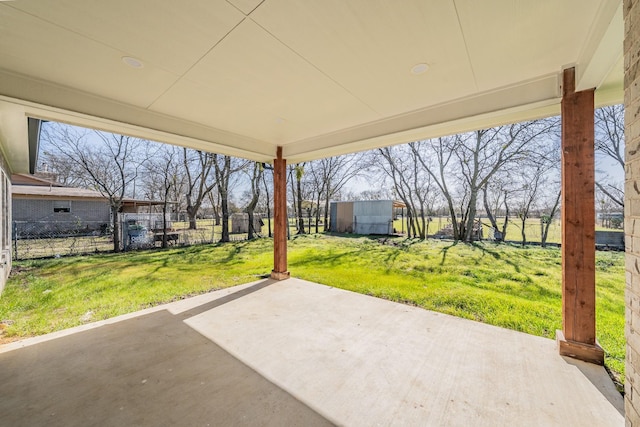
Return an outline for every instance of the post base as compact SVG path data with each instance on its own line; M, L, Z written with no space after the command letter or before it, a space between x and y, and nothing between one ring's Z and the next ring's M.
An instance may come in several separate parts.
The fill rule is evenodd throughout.
M560 330L556 330L556 340L560 355L570 357L591 363L602 365L604 364L604 351L597 342L593 345L578 342L565 339L563 332Z
M290 274L289 271L281 272L277 272L274 270L272 270L270 277L271 279L278 280L285 280L290 278Z

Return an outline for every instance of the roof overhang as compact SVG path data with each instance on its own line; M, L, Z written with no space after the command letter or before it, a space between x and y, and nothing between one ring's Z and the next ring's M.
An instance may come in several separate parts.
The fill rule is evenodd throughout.
M621 0L505 1L443 0L439 1L407 0L402 2L263 0L196 1L188 7L178 2L159 4L151 0L96 2L80 0L21 0L0 3L0 144L15 173L29 169L27 117L73 124L261 161L272 161L278 145L283 147L283 156L292 163L558 114L562 69L575 66L578 90L596 88L597 106L623 102L623 30Z

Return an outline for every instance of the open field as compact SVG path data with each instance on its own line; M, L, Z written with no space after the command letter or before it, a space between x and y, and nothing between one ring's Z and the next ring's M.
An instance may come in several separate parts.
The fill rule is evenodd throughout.
M307 280L392 300L549 338L561 327L561 260L558 248L518 247L513 245L485 243L469 245L437 241L422 242L398 238L373 239L361 237L341 237L322 235L293 237L289 246L289 267L293 275ZM0 342L42 334L133 311L196 294L255 280L270 271L272 264L271 239L118 254L105 254L18 262L0 301ZM624 253L597 252L598 339L606 351L606 365L623 379L624 365Z
M526 220L525 227L526 238L528 242L540 242L542 233L541 228L540 219L536 218L532 218ZM505 238L506 241L514 241L518 242L522 241L521 229L521 225L520 221L516 219L510 219ZM449 217L433 217L429 225L428 232L431 235L435 234L451 222ZM561 239L561 234L560 221L556 220L550 225L547 241L550 243L560 243ZM480 218L483 225L483 238L488 240L492 233L491 224L487 218ZM407 231L406 220L404 226L401 220L398 219L394 221L394 228L399 232ZM497 218L498 225L502 228L503 218Z
M528 242L540 242L542 234L541 222L539 218L531 218L526 220L525 225L525 234ZM521 230L522 226L520 220L511 218L509 221L505 238L506 241L515 242L522 242L522 237ZM557 219L552 222L549 229L547 242L557 244L561 243L561 221ZM428 234L433 235L450 223L449 217L433 217L428 229ZM492 234L491 226L488 218L481 218L484 239L488 239ZM400 219L394 220L394 228L399 232L406 231L406 220L404 226ZM597 224L595 230L604 230L623 231L620 229L610 229ZM497 221L501 228L505 218L498 218Z

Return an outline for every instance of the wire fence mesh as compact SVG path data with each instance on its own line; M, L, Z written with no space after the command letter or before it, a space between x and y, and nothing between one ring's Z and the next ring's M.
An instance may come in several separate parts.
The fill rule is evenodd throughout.
M13 221L12 241L13 259L20 260L108 252L114 250L113 231L111 226L102 222L74 221ZM188 221L167 220L166 227L163 227L162 214L121 214L119 219L120 249L124 251L142 249L161 248L165 233L168 247L185 246L215 243L222 239L222 227L212 219L196 221L196 229L190 229ZM247 240L247 233L229 233L229 241ZM229 230L233 230L230 223Z
M101 252L113 250L113 237L109 225L98 221L13 221L13 258L17 260L24 259L61 256L66 255Z

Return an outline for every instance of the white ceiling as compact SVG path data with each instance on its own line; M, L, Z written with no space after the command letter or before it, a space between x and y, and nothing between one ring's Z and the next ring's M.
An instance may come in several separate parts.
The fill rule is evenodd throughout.
M597 103L622 102L622 40L624 31L621 0L231 0L199 0L164 2L153 0L16 0L0 2L0 144L15 171L25 171L26 131L14 130L26 125L25 115L103 129L263 161L271 161L279 144L290 163L559 113L561 69L576 66L579 90L597 87ZM121 60L128 56L142 61L143 68L131 68ZM427 63L430 69L419 76L411 73L413 65Z

